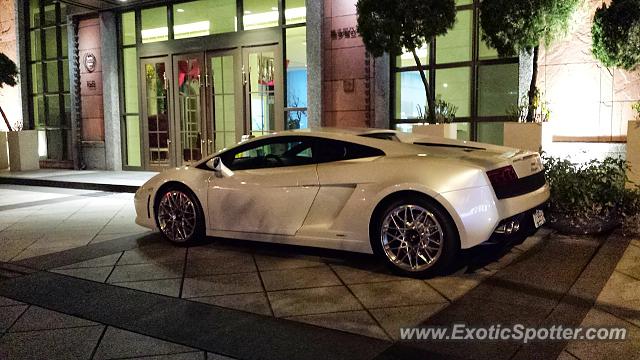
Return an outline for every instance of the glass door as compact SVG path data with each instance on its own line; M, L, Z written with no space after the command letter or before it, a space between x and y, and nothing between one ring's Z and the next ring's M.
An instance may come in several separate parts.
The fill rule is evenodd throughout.
M167 71L169 64L167 56L161 58L145 59L141 60L141 80L143 96L143 125L145 156L145 168L150 170L159 171L172 166L174 162L171 135L173 131L170 116L170 94L169 89L171 82L171 74Z
M218 51L207 54L207 79L208 119L209 137L207 141L207 150L209 154L231 146L239 142L244 131L242 116L242 98L241 69L238 49L229 51Z
M284 129L283 116L282 83L281 62L279 46L263 46L258 47L245 48L243 52L243 78L246 122L246 133L255 136L259 136Z
M175 132L176 136L175 140L176 156L178 166L188 165L201 160L205 151L206 128L203 121L204 99L201 95L204 85L205 71L202 53L186 55L174 56L175 100Z

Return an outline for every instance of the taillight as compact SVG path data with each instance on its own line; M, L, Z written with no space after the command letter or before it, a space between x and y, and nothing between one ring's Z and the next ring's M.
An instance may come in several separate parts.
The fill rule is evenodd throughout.
M514 184L518 179L518 177L513 167L511 165L504 167L493 170L487 172L488 177L494 189Z

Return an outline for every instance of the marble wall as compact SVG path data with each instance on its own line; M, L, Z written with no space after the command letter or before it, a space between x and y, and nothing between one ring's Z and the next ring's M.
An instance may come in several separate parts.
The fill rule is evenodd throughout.
M367 127L375 125L373 85L375 81L374 59L367 54L361 38L357 32L356 0L324 0L323 33L322 38L323 46L322 93L323 101L322 126L355 127Z
M16 31L16 17L14 0L0 0L0 53L3 53L18 64ZM21 91L19 84L13 88L6 86L0 90L0 105L5 113L11 125L22 124ZM0 119L0 131L6 131L6 127L4 121Z
M574 140L578 138L588 141L624 141L626 137L628 120L632 120L634 116L631 107L633 103L640 100L640 71L628 72L616 69L609 69L601 65L591 54L591 31L592 19L596 9L602 4L602 0L585 0L579 11L575 14L568 34L563 38L555 42L548 48L542 50L539 62L539 70L538 85L549 102L551 111L551 124L555 140Z
M98 18L80 20L78 24L78 45L80 65L81 115L82 140L86 142L100 142L104 141L104 117L103 94L102 68L101 47L100 23ZM94 69L91 71L86 65L87 61L91 61L91 55L95 60Z

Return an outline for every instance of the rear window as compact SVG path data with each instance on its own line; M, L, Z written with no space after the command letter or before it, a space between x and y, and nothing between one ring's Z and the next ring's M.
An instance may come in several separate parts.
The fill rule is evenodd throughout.
M324 139L317 141L314 152L319 163L338 161L372 157L384 156L385 154L382 150L363 145L352 143L335 140Z

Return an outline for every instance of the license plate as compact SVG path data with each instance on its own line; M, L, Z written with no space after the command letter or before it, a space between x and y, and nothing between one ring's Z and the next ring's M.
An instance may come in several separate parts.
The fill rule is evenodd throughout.
M533 214L533 219L535 228L538 228L543 225L546 221L543 210L536 210Z

